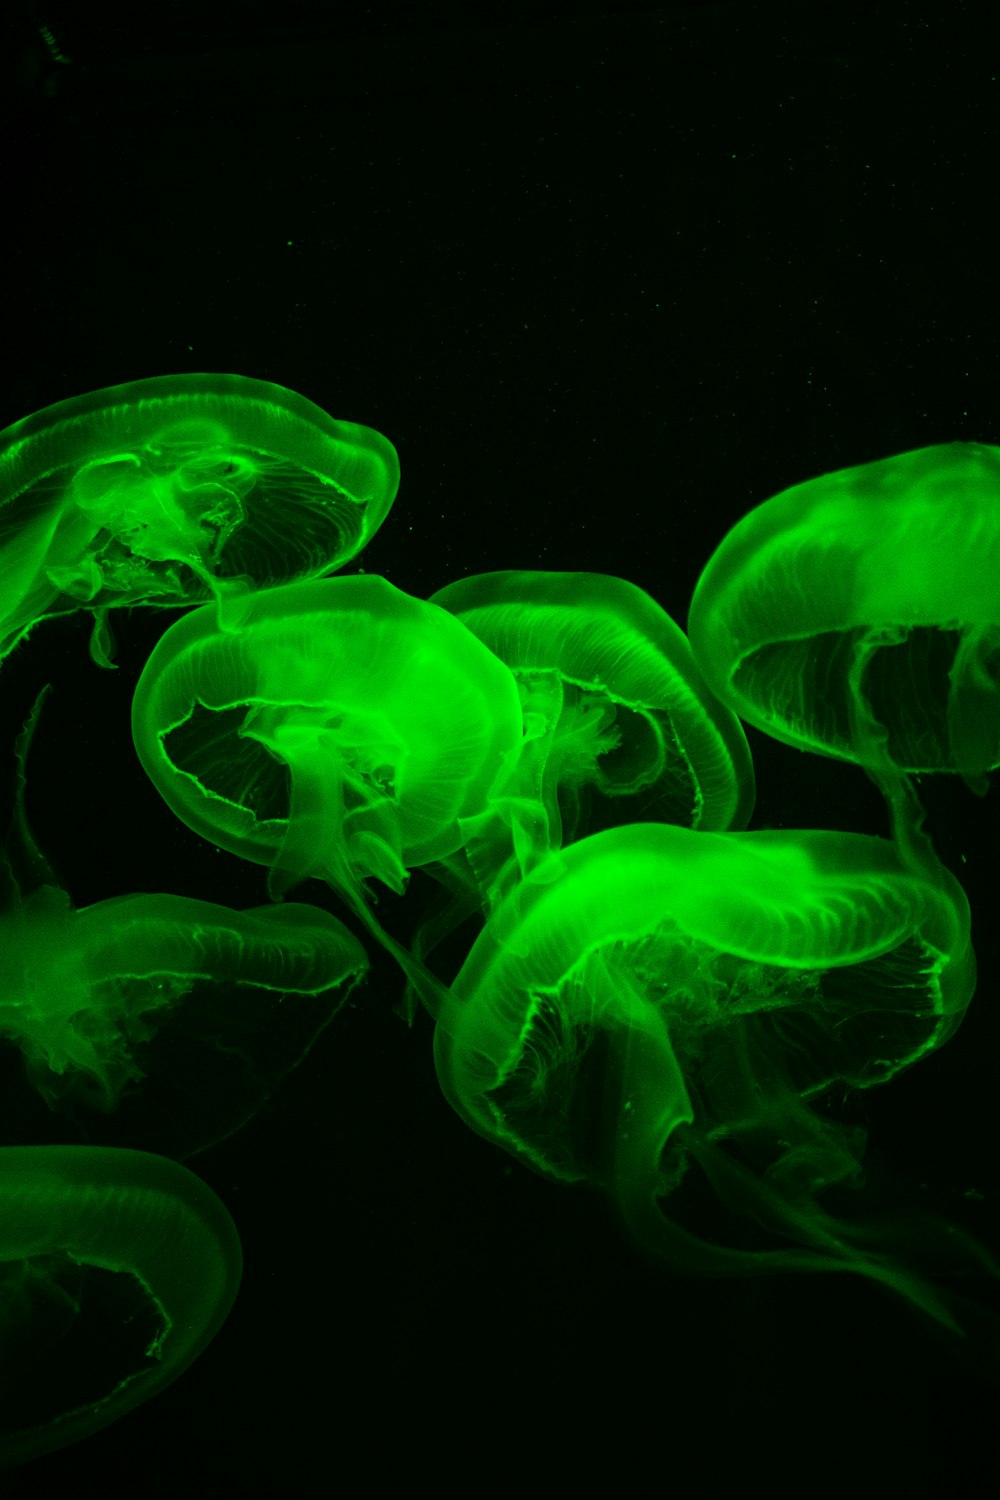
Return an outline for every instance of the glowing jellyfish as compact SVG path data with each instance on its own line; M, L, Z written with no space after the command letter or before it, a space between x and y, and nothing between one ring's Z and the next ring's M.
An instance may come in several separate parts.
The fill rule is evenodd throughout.
M3 578L0 630L0 661L41 619L86 607L95 613L90 655L108 667L113 644L106 618L111 607L141 604L174 607L215 597L221 609L229 594L332 572L357 555L379 527L395 498L399 474L396 452L385 437L366 427L333 419L307 399L283 387L237 375L196 373L159 376L81 395L38 411L0 432L0 574Z
M979 795L986 790L987 774L1000 760L1000 448L976 443L954 443L927 448L826 475L792 487L751 511L725 537L702 572L692 599L688 627L695 656L713 691L741 717L787 745L857 762L874 772L958 772Z
M268 991L271 1029L267 1030L267 1014L254 1009L257 1030L254 1092L263 1085L262 1068L272 1086L330 1020L368 965L358 940L328 912L299 904L234 911L216 904L168 894L125 896L74 910L65 892L45 885L0 918L0 1035L20 1047L31 1083L54 1108L81 1103L107 1112L116 1107L123 1089L157 1066L151 1046L161 1026L192 996L184 1021L185 1041L199 1034L198 1011L205 985L223 987L229 1000L230 1046L252 1040L237 990ZM280 1036L287 1023L278 1002L294 994L315 999L305 1039L297 1032L293 1052L278 1069L286 1048ZM219 1052L227 1053L227 1023L216 1002L209 1010ZM213 1136L229 1134L241 1120L211 1127ZM212 1111L195 1099L201 1131Z
M131 1150L78 1146L0 1147L0 1465L13 1465L74 1443L113 1422L172 1383L217 1334L237 1294L241 1272L241 1249L232 1218L217 1196L188 1169L161 1157Z
M506 762L519 751L522 725L517 687L508 669L447 611L404 594L379 576L355 575L262 592L243 599L238 629L219 631L214 609L195 610L168 628L143 669L133 700L133 738L141 762L165 801L191 829L236 854L270 867L269 890L275 899L313 875L333 887L414 979L411 959L374 919L364 882L373 876L401 895L410 869L445 858L462 845L464 821L481 813Z
M839 1216L818 1201L823 1190L859 1188L865 1132L836 1122L821 1106L826 1092L880 1084L945 1041L957 1027L973 993L975 974L966 898L946 872L933 884L906 871L890 841L832 832L701 833L669 825L638 824L598 833L547 859L495 910L461 968L435 1030L436 1067L448 1100L474 1129L550 1179L591 1181L610 1190L637 1241L669 1268L706 1275L822 1270L853 1271L887 1284L953 1331L955 1302L908 1267L888 1229L882 1238L862 1221ZM696 1163L743 1229L744 1244L709 1243L684 1224L686 1175ZM942 1270L996 1268L983 1251L953 1226L922 1219L912 1245ZM772 1239L746 1244L754 1219Z
M104 900L76 911L33 839L24 816L25 759L45 695L43 690L16 746L19 785L11 831L0 861L0 1036L19 1047L30 1082L52 1108L111 1112L139 1080L152 1075L155 1095L146 1114L162 1145L183 1156L229 1134L246 1121L312 1043L369 967L359 941L331 913L297 902L244 911L172 894L137 894ZM211 1060L205 1085L198 1088L202 1052L208 1050ZM157 1102L167 1118L157 1125ZM178 1027L177 1047L169 1033Z
M684 633L647 593L623 579L596 573L503 571L463 578L432 595L432 601L449 610L512 670L518 683L525 725L525 747L494 807L507 815L517 856L502 866L497 848L470 847L481 885L489 889L492 900L551 850L571 841L582 830L580 800L592 790L613 801L618 821L640 803L646 818L652 805L661 819L707 830L746 826L754 803L754 777L748 746L738 719L707 690Z

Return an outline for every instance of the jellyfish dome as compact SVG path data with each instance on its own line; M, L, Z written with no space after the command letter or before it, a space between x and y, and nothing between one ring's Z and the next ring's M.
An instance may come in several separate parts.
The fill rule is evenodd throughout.
M820 831L700 833L678 826L639 823L595 834L548 858L491 915L454 982L435 1031L435 1063L445 1095L471 1127L550 1179L596 1183L611 1192L637 1241L667 1267L704 1275L787 1270L851 1270L890 1285L948 1326L950 1317L933 1289L863 1230L817 1201L821 1191L860 1187L865 1134L819 1106L828 1092L881 1084L946 1041L965 1013L976 981L968 905L959 885L945 873L933 884L906 870L891 842L867 836ZM762 1244L712 1243L683 1222L685 1178L697 1164L727 1208L773 1237ZM929 1236L950 1253L962 1238L948 1226Z
M12 1466L83 1440L165 1389L204 1350L223 1324L237 1294L243 1265L240 1242L233 1220L216 1194L188 1169L160 1156L129 1149L81 1146L0 1147L0 1467Z
M754 773L748 746L740 721L709 692L684 633L648 593L624 579L595 573L509 570L465 577L437 591L431 601L448 610L512 671L520 694L524 729L521 751L482 817L466 824L463 848L451 861L437 863L430 872L452 891L451 901L421 924L414 941L414 950L424 956L469 917L493 908L510 887L550 853L592 829L596 816L608 821L660 819L706 830L746 826L754 803Z
M75 911L65 890L43 885L0 917L0 1036L20 1047L31 1083L54 1108L61 1100L83 1098L105 1112L115 1108L125 1087L145 1074L138 1059L172 1011L197 987L225 986L245 994L252 989L270 992L272 1016L271 1054L278 1055L284 1021L273 996L324 996L331 1015L367 970L367 959L358 940L330 912L297 903L239 911L213 903L170 894L142 894L113 898ZM314 1003L318 1031L323 1005ZM225 1053L225 1036L218 1040L219 1051Z
M149 378L80 395L35 412L0 432L0 565L5 587L0 622L0 661L40 619L85 607L96 614L90 653L100 665L110 665L109 608L136 604L174 606L329 573L353 558L381 525L395 497L400 472L394 447L381 434L358 424L336 420L306 398L278 385L234 374L183 373Z
M28 1081L51 1109L109 1114L124 1102L131 1130L147 1114L141 1127L174 1155L188 1155L230 1134L255 1112L279 1081L301 1058L368 970L367 957L358 939L330 912L295 902L239 911L214 903L166 893L136 893L76 909L30 829L25 810L27 758L49 687L40 692L15 745L15 797L10 829L0 849L0 1049L12 1044L19 1050ZM196 1082L206 1052L211 1057L209 1085ZM101 1126L91 1118L87 1131L92 1139ZM137 1091L144 1097L138 1110L133 1108Z
M269 891L275 899L310 876L325 880L347 901L381 943L388 937L371 916L366 880L375 877L398 895L405 889L409 870L454 853L462 844L464 820L480 814L507 762L520 748L522 721L516 683L507 668L447 611L403 593L378 576L354 575L259 592L244 599L237 630L220 630L213 607L190 612L166 631L143 669L133 700L133 736L139 759L166 802L191 829L238 855L269 867Z
M548 846L554 848L573 836L578 818L578 789L590 785L605 797L619 799L656 791L666 820L704 829L744 828L753 809L754 783L749 751L739 720L708 691L684 633L646 592L624 579L592 572L502 571L459 579L431 596L433 601L452 612L513 671L518 682L526 721L542 750L535 776L549 831ZM558 799L562 798L572 811L565 837Z
M901 772L955 772L978 794L986 790L986 774L1000 762L1000 448L970 441L923 448L822 476L785 490L747 514L723 539L701 574L692 601L687 627L696 658L712 690L745 720L786 744L871 767L889 763Z

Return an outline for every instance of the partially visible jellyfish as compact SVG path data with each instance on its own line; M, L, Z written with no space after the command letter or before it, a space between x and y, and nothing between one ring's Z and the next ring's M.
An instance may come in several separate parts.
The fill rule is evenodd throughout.
M411 869L448 857L462 845L464 821L480 815L510 759L520 751L522 723L517 687L509 670L446 610L404 594L380 576L354 575L261 592L244 599L239 632L219 631L214 608L193 611L168 628L147 661L133 698L133 739L142 764L167 804L194 831L231 852L269 867L268 888L274 900L311 876L327 881L398 961L433 1011L443 998L433 979L384 929L371 911L370 877L402 895Z
M368 966L361 944L335 917L317 908L294 903L243 911L175 895L145 894L114 898L74 911L66 892L45 885L0 918L0 1036L19 1046L29 1081L53 1109L116 1110L124 1090L162 1067L160 1028L182 1022L184 1047L176 1061L182 1073L168 1081L186 1095L192 1119L180 1124L183 1147L170 1146L183 1156L233 1132L254 1111L328 1024ZM210 1049L208 1085L216 1097L202 1098L184 1071L202 1066L194 1045ZM291 996L308 997L308 1010L283 1005ZM225 1004L205 993L219 990Z
M509 827L514 853L505 860L497 826L468 847L468 855L489 904L548 853L587 831L580 800L593 791L614 802L619 818L636 815L632 806L655 807L658 819L707 830L746 827L754 802L754 775L748 746L739 720L708 691L683 632L650 596L635 585L611 575L570 572L501 571L463 578L436 592L431 601L449 610L513 671L518 684L525 726L524 749L493 808Z
M697 662L714 692L744 719L785 744L862 764L886 794L901 849L917 864L932 857L919 831L920 814L905 773L956 772L978 796L987 791L988 775L1000 762L1000 447L956 441L825 475L786 490L750 512L723 539L699 578L687 626Z
M0 858L0 1037L18 1046L30 1082L52 1109L109 1113L150 1073L156 1078L154 1105L168 1099L172 1107L158 1126L155 1106L146 1111L163 1147L184 1156L234 1132L255 1111L326 1026L369 967L358 939L334 916L316 907L294 903L242 911L173 894L137 894L109 899L76 910L31 835L24 813L25 760L45 695L44 689L16 745L18 787L12 827ZM205 1049L210 1053L210 1073L203 1088L196 1073ZM182 1045L177 1053L168 1033L179 1025ZM163 1069L164 1044L171 1066Z
M132 1150L79 1146L0 1147L0 1466L14 1465L75 1443L113 1422L172 1383L214 1338L232 1306L241 1277L241 1249L234 1223L220 1199L188 1169L162 1157Z
M224 620L226 599L248 589L316 577L340 568L363 548L382 523L396 495L399 473L396 451L383 435L358 424L336 420L304 397L275 384L231 374L184 373L149 378L64 400L20 420L0 433L0 570L4 583L0 620L0 662L41 619L84 608L95 613L90 652L97 664L110 667L113 643L106 616L113 607L143 604L174 607L215 597Z
M659 819L705 830L746 827L754 802L754 774L749 749L739 720L708 691L683 632L658 604L638 586L611 575L573 572L502 571L466 577L439 590L431 600L449 610L512 670L518 685L524 722L522 751L480 818L466 825L462 849L430 869L451 894L424 919L414 938L413 952L423 960L463 923L490 911L509 888L549 853L590 830L591 803L595 794L615 821Z
M906 1228L840 1213L838 1205L863 1183L864 1131L827 1113L824 1095L882 1083L944 1043L960 1023L975 987L967 898L948 873L931 883L906 870L891 842L867 836L813 831L702 833L664 824L637 824L599 832L553 855L511 892L490 918L454 982L435 1031L435 1063L445 1095L471 1127L550 1179L596 1183L611 1192L635 1240L668 1269L708 1275L795 1271L852 1271L886 1284L955 1333L957 1301L919 1272L999 1271L986 1252L955 1226L924 1216ZM695 1166L734 1216L731 1243L710 1243L685 1221Z

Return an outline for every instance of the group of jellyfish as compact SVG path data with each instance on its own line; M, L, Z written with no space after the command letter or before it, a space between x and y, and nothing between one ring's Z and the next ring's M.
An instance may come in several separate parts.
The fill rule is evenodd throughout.
M76 909L33 836L25 812L26 765L48 687L12 738L15 807L0 862L0 1046L21 1052L23 1078L83 1142L0 1148L0 1461L13 1464L81 1439L162 1389L210 1342L232 1306L241 1274L240 1238L226 1207L181 1159L238 1128L277 1076L240 1091L162 1152L101 1143L100 1120L155 1091L157 1048L173 1045L175 1068L192 1067L200 1014L225 1055L225 1028L251 1012L281 1058L280 1034L294 996L312 1016L273 1071L286 1071L367 974L365 938L399 961L401 1014L430 1013L440 1088L467 1125L544 1177L606 1189L635 1242L670 1274L852 1271L892 1289L957 1346L971 1335L999 1350L991 1315L939 1278L1000 1274L991 1252L958 1225L917 1215L911 1234L845 1208L864 1186L864 1130L831 1112L830 1098L888 1082L954 1034L976 988L968 899L926 834L913 775L950 772L981 796L1000 757L1000 449L968 441L925 448L803 482L751 510L724 536L696 583L685 633L639 586L603 573L504 571L459 578L424 600L364 572L341 574L387 518L400 478L392 443L282 387L237 375L181 374L96 391L43 409L0 433L0 662L56 616L90 610L95 666L113 666L112 609L142 605L180 611L146 660L131 705L135 753L168 808L206 841L265 868L267 902L245 912L168 893L137 893ZM813 829L751 831L755 777L741 719L789 746L862 766L887 800L891 838ZM130 1286L144 1343L116 1370L78 1356L84 1288L103 1276ZM379 914L418 868L432 876L440 896L407 944L388 933ZM686 1176L703 1174L731 1216L732 1234L708 1241L682 1212ZM308 878L323 882L355 920L288 898ZM458 973L442 977L439 947L469 933Z

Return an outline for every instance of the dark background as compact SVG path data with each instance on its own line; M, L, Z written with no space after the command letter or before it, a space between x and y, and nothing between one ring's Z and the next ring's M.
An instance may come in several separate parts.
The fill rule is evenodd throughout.
M534 4L454 7L172 5L119 18L99 3L12 8L3 56L8 288L0 425L82 391L170 371L232 371L278 382L391 437L401 456L400 496L359 565L422 597L462 574L496 568L596 569L634 580L683 623L699 570L726 530L753 506L798 480L936 442L997 439L996 188L1000 130L991 7L884 3L705 4L638 11ZM430 1485L474 1489L736 1480L797 1489L833 1475L901 1483L939 1460L973 1470L984 1451L996 1395L950 1363L895 1300L852 1276L728 1282L669 1280L629 1248L603 1198L538 1180L469 1132L438 1095L426 1019L407 1031L391 1010L400 986L392 964L374 951L371 979L251 1126L190 1163L232 1209L245 1245L245 1283L217 1341L168 1392L90 1440L20 1472L20 1486L67 1480L106 1492ZM3 744L8 747L42 682L54 683L32 754L28 812L79 906L133 890L169 890L244 907L265 900L263 872L209 846L178 824L146 782L131 749L128 705L144 657L173 614L141 609L115 618L120 670L100 673L88 659L89 616L46 624L3 665ZM965 1025L945 1050L860 1105L875 1160L999 1251L996 789L980 803L959 782L923 780L935 843L970 895L981 982ZM801 755L750 732L759 785L753 827L823 826L886 833L880 801L859 770ZM382 906L402 937L428 887L414 877L411 906ZM299 895L344 910L317 886Z

